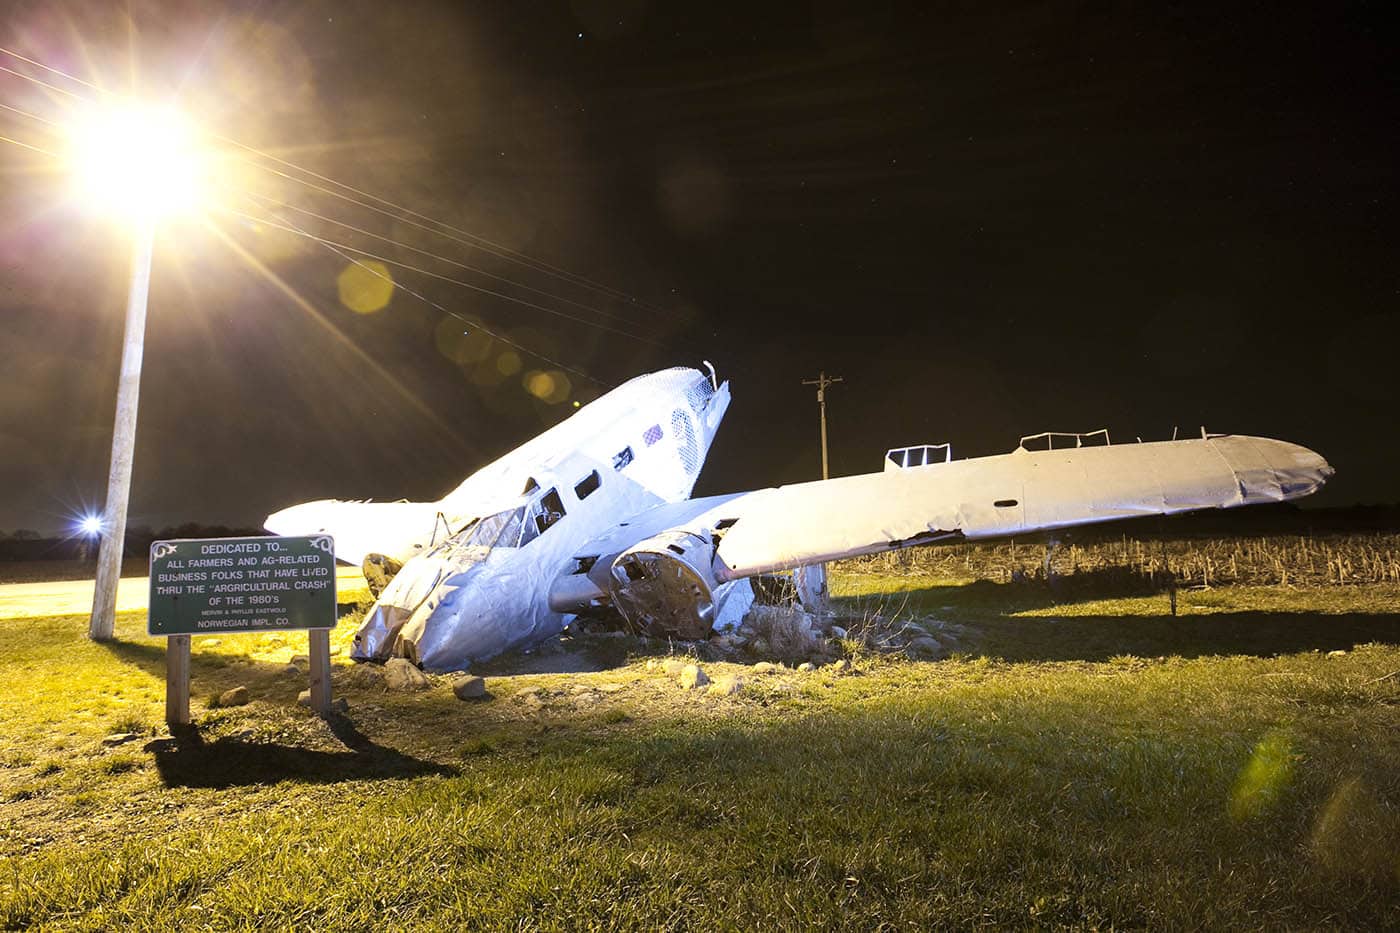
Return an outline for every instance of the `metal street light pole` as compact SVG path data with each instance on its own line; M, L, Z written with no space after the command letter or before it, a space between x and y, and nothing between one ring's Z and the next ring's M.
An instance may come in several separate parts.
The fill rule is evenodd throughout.
M113 637L118 583L120 579L132 468L148 294L150 281L155 229L154 218L148 216L138 219L133 243L132 268L126 313L124 343L118 387L107 495L104 508L89 637L96 640L107 640Z
M822 480L829 479L827 441L827 432L825 412L825 391L830 385L844 381L842 377L827 378L823 369L816 380L803 380L802 385L817 385L817 400L819 404L820 416L820 428L822 463Z

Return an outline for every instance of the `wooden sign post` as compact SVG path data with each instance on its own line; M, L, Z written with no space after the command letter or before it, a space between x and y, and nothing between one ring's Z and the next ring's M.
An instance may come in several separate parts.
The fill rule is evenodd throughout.
M307 629L311 707L324 717L332 711L329 632L336 622L336 581L333 540L328 535L179 540L154 542L151 549L148 630L152 636L167 636L166 723L171 726L189 725L191 635Z
M190 681L191 635L174 635L167 638L166 661L167 665L166 678L166 723L170 726L190 724Z

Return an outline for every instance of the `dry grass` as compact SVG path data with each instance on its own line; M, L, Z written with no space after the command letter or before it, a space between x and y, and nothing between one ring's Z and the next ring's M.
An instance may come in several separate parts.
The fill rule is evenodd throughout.
M1292 534L1251 537L1196 537L1171 540L1145 540L1124 535L1117 539L1078 542L1068 538L1050 552L1049 575L1098 574L1123 580L1134 579L1149 587L1165 586L1172 579L1180 586L1273 585L1323 586L1400 583L1400 533L1313 535ZM951 579L1006 581L1045 579L1047 546L1039 541L1014 540L929 547L842 562L842 566L854 572L918 575Z

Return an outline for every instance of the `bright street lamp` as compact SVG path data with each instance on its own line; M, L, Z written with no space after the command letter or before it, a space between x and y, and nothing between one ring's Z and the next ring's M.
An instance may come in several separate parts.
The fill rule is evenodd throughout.
M89 112L70 132L70 164L82 199L105 213L114 214L132 224L133 239L132 272L128 296L123 354L119 378L107 497L99 527L101 536L89 637L101 640L113 638L116 599L122 561L134 446L147 302L156 221L164 216L196 206L201 171L191 126L173 110L126 103Z

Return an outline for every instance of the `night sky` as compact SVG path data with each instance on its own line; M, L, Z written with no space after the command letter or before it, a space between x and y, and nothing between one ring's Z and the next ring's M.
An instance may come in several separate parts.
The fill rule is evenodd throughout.
M203 128L463 230L450 240L266 170L322 182L222 143L220 190L205 217L166 222L157 241L130 523L155 527L187 521L257 524L269 511L310 498L436 498L473 470L632 374L709 359L732 384L734 401L696 493L708 494L816 478L821 468L812 378L823 369L846 380L829 391L832 474L877 471L886 448L951 440L956 457L1008 452L1023 433L1109 428L1116 442L1212 431L1275 436L1316 448L1338 471L1315 505L1396 501L1399 314L1400 61L1384 4L1021 4L649 3L644 0L575 0L571 3L262 3L219 14L215 5L8 3L0 44L106 88L178 97ZM0 530L55 530L104 496L128 263L124 231L78 206L52 158L0 141ZM269 220L520 299L516 302L398 267L388 307L357 314L354 266L325 246L268 225ZM73 99L0 72L0 103L61 122ZM47 125L0 108L0 135L48 149L59 145ZM523 381L533 370L566 372L551 403L529 395ZM97 92L0 55L0 63L89 97ZM350 231L308 211L472 267L475 272Z

